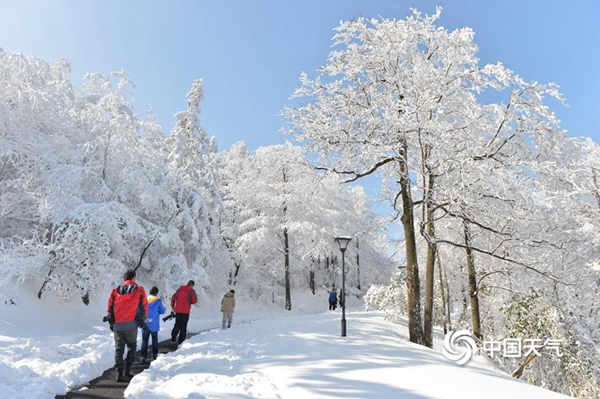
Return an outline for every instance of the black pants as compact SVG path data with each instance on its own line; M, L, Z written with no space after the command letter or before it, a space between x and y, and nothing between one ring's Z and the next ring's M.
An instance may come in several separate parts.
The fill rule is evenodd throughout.
M190 314L176 313L175 319L175 323L173 329L171 333L172 340L177 340L180 345L185 339L187 332L187 326L189 319ZM179 340L176 339L179 334Z
M126 365L125 370L130 371L133 364L137 345L137 337L138 329L136 328L123 331L114 331L115 347L115 368L119 370L123 370L123 357L125 346L128 348L126 359Z
M329 301L329 310L335 310L337 306L337 301Z

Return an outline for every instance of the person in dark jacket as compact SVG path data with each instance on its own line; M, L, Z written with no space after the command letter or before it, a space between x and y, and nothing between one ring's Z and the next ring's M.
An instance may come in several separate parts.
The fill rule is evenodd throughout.
M180 344L186 339L187 329L191 308L192 305L197 303L197 296L194 288L195 282L191 280L184 286L180 286L171 299L171 307L175 313L175 323L171 335L171 341L176 342L176 341Z
M338 303L340 307L344 307L345 295L344 291L342 290L340 290L338 301Z
M128 270L123 277L124 281L121 285L113 289L110 295L108 302L107 312L114 320L113 328L115 344L115 368L117 372L116 382L123 382L133 377L131 370L134 360L137 344L138 325L140 321L145 321L148 311L148 303L146 293L143 287L139 286L136 282L136 274L134 270ZM123 368L124 364L123 357L125 345L128 349L125 364L125 371L123 374Z
M148 297L148 316L146 323L148 329L144 329L142 335L141 358L141 363L143 364L147 362L148 347L150 335L152 338L152 349L153 359L157 358L159 349L158 346L158 332L160 329L160 315L164 314L166 311L161 299L157 297L159 289L153 286Z
M232 288L230 291L226 293L222 299L221 304L221 309L220 309L223 314L222 323L222 329L224 330L231 327L233 318L233 314L236 303L235 296L234 297L235 292Z
M329 310L335 310L337 306L337 290L334 286L331 291L327 291L329 295L329 299L328 297L329 303Z

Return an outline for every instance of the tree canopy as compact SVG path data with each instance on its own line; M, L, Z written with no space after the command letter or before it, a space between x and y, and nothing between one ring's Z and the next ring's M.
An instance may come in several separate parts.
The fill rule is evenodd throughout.
M391 295L406 295L405 301L382 299L383 303L400 303L406 308L394 311L408 316L410 341L431 346L434 314L445 312L445 328L468 327L479 339L489 336L506 336L513 331L497 304L508 307L530 296L532 287L543 302L560 308L562 317L554 318L565 339L596 318L596 298L581 308L582 293L574 287L593 286L599 281L595 258L574 254L591 254L588 246L595 246L596 238L581 232L598 219L597 179L595 162L585 156L595 144L568 138L551 110L549 99L559 103L563 100L556 84L527 81L500 63L480 65L473 30L466 28L450 31L436 25L441 13L440 7L434 15L423 15L417 11L404 20L379 18L342 21L335 31L331 53L314 77L301 73L299 87L291 97L299 104L284 108L283 115L287 122L283 132L293 137L313 157L316 168L339 174L346 181L356 181L372 175L380 177L382 200L390 198L390 219L399 221L405 236L398 251L403 254L404 270L398 277L407 285L399 294L395 280L390 287ZM571 362L597 362L575 350ZM595 215L581 224L582 207ZM566 360L553 359L555 367L565 367ZM582 388L586 392L597 392L596 385ZM539 368L530 378L539 382ZM544 368L553 362L537 362ZM585 333L598 336L594 328ZM380 290L370 297L380 298Z

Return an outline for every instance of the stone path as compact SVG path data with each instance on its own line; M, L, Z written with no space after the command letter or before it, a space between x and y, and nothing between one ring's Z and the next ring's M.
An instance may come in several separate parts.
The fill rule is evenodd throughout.
M110 368L104 372L101 376L91 381L84 387L69 392L65 395L59 395L54 398L58 399L119 399L123 398L125 390L129 382L116 382L116 372L114 368ZM169 340L159 342L159 356L177 350L178 344ZM149 367L149 364L139 364L140 355L138 350L136 354L136 360L132 368L133 375L138 374ZM192 336L198 334L187 334L187 340ZM138 348L142 343L138 342ZM151 350L151 345L149 349Z

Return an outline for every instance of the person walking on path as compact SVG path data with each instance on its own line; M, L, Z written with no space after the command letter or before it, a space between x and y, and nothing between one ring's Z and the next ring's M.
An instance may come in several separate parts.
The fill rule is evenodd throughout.
M148 347L150 336L152 337L152 359L156 359L159 353L158 342L158 332L160 329L160 315L165 314L166 310L161 299L157 297L159 289L153 286L148 297L148 316L146 322L148 329L145 329L142 334L141 359L141 364L146 364L148 357Z
M222 299L221 304L221 309L220 309L223 314L222 321L222 329L224 330L231 327L233 319L233 314L236 303L235 296L234 297L235 292L232 288L230 291L226 293Z
M175 323L171 333L171 341L180 344L185 340L187 332L187 326L189 319L191 308L192 305L197 303L197 296L194 288L195 282L191 280L185 285L180 286L171 299L171 307L175 313Z
M148 313L148 302L146 293L143 287L138 285L136 281L136 274L134 270L128 270L123 277L123 283L117 287L113 289L109 297L107 310L108 316L114 320L112 327L114 333L115 347L115 368L117 372L116 382L124 382L133 377L131 370L134 360L137 344L138 326L145 320ZM123 358L125 346L128 348L124 369L124 362Z
M340 290L339 296L338 303L340 307L344 307L345 295L344 291L342 290Z
M335 287L333 287L331 291L327 291L329 295L329 310L335 310L337 306L337 291Z

